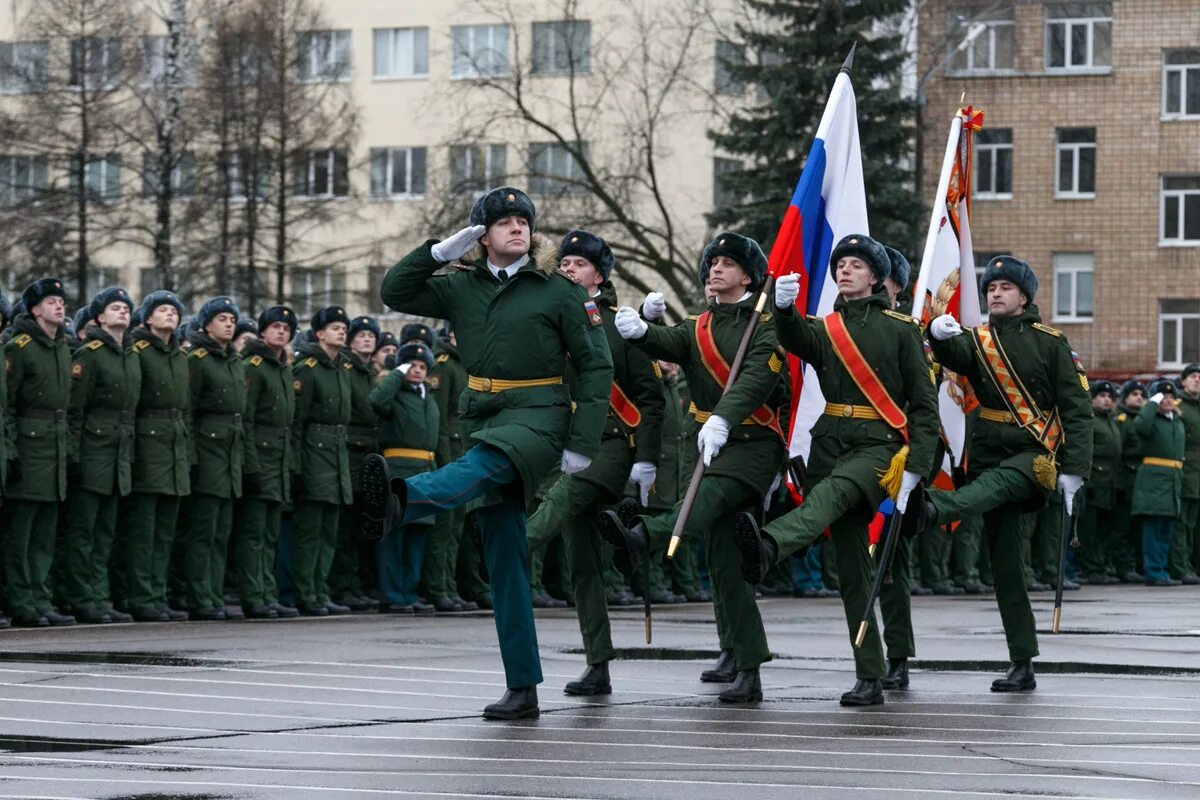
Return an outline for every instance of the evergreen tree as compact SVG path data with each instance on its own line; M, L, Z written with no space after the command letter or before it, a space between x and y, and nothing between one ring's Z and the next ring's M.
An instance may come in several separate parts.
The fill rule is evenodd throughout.
M770 246L803 167L833 82L853 43L858 44L851 75L855 89L871 235L918 259L924 213L913 187L912 155L913 103L900 95L900 78L907 57L899 35L886 33L887 24L907 9L911 0L745 0L751 21L738 25L738 37L748 56L742 62L726 61L721 65L734 80L742 81L757 91L758 102L732 115L724 129L709 133L720 151L743 162L743 169L719 175L719 189L731 202L715 209L708 219L713 226L738 230Z

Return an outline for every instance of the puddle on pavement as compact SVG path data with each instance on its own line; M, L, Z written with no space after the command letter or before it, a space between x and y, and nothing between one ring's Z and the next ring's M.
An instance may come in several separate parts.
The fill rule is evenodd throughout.
M145 742L134 740L76 739L66 739L59 737L21 736L0 736L0 751L12 753L72 753L123 749L131 745L145 744Z
M40 662L66 664L98 664L140 666L200 667L216 667L225 665L225 662L159 653L141 652L47 652L25 651L2 651L0 655L0 663L21 663Z

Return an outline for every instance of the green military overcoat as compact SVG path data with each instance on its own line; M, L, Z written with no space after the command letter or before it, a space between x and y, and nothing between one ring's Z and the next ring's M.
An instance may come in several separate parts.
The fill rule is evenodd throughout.
M1114 412L1110 410L1105 412L1094 412L1093 423L1093 457L1091 474L1086 484L1088 505L1099 509L1110 510L1114 508L1121 464L1121 443L1122 433Z
M1178 518L1181 512L1181 499L1183 470L1175 467L1144 463L1144 459L1151 458L1174 462L1182 462L1185 455L1185 425L1177 413L1170 418L1158 413L1158 403L1147 401L1133 423L1139 442L1143 462L1138 466L1134 485L1131 511L1133 515L1160 516Z
M19 465L19 475L8 483L6 494L8 498L44 502L56 502L66 500L69 441L66 413L70 400L71 374L71 355L64 329L60 326L53 337L47 336L29 314L20 314L15 318L12 337L5 345L7 400L5 410L7 426L13 441L13 449L8 458Z
M191 493L190 480L191 455L194 451L190 426L189 360L174 333L166 342L145 328L137 328L132 332L133 348L139 360L141 376L141 390L135 425L133 491L142 493L185 496Z
M435 348L435 363L427 381L439 411L439 430L437 450L438 464L443 466L461 457L465 451L459 408L461 397L466 388L467 375L457 348L449 342L439 341Z
M1183 422L1185 433L1185 455L1182 479L1182 499L1200 499L1200 398L1192 399L1184 392L1177 400L1176 408Z
M140 360L132 348L132 340L126 335L120 343L94 324L87 327L84 344L74 353L72 368L72 387L68 418L71 459L80 466L79 484L81 488L100 494L124 496L132 491L132 469L134 457L135 415L141 392Z
M193 346L188 358L190 381L192 427L195 452L192 476L192 491L224 499L241 497L247 443L243 423L246 406L245 366L231 347L222 347L202 332L190 336Z
M293 370L293 387L296 399L295 416L292 432L295 456L294 469L302 478L306 501L344 505L353 503L353 495L346 430L352 415L351 364L339 353L333 359L317 344L308 344L300 348Z
M291 428L295 411L295 396L291 367L286 346L281 357L259 339L250 338L241 355L244 364L247 396L244 420L245 433L249 446L246 453L245 474L255 476L252 497L270 502L285 503L290 501L290 487L293 461Z
M431 452L436 452L439 435L439 416L437 404L426 385L423 393L419 386L410 383L398 372L392 371L376 384L368 399L379 420L379 445L386 456L388 450L401 448ZM405 478L424 472L431 471L437 466L434 460L392 456L387 457L390 475Z

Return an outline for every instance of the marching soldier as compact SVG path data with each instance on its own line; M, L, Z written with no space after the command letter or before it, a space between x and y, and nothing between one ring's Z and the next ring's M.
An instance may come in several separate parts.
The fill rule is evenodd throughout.
M1143 561L1146 584L1152 586L1178 586L1182 581L1169 577L1168 568L1172 545L1172 531L1180 516L1182 501L1182 481L1186 443L1184 424L1176 410L1176 387L1170 379L1162 378L1151 384L1148 390L1151 395L1138 414L1133 424L1138 438L1141 457L1134 483L1131 508L1132 516L1140 522Z
M484 708L486 718L513 719L539 715L536 687L542 680L529 587L524 511L542 479L557 463L566 474L583 471L597 452L614 371L600 322L589 313L585 291L554 271L553 245L533 238L535 206L526 194L512 187L499 187L481 197L471 210L469 226L443 242L426 241L387 273L381 293L387 305L399 311L449 320L456 330L465 367L471 374L463 409L471 445L462 458L438 470L393 483L388 480L386 462L373 455L363 467L360 490L365 498L360 522L364 536L378 539L390 526L387 512L399 504L402 523L450 510L487 494L489 504L474 513L482 529L508 691L500 701ZM578 395L572 398L562 379L568 356L579 378ZM483 247L478 258L467 256L477 243Z
M1027 263L1008 255L990 260L979 282L988 304L989 322L966 333L949 314L931 321L928 334L935 360L968 379L983 408L968 452L968 485L954 492L934 490L922 505L918 525L949 522L975 512L983 515L999 606L1012 664L1005 677L992 682L993 692L1027 691L1037 687L1031 659L1038 654L1034 619L1025 586L1020 551L1020 515L1040 509L1057 486L1070 514L1075 495L1092 467L1091 411L1084 371L1063 333L1042 323L1034 301L1038 281Z
M1169 575L1185 585L1196 585L1200 583L1193 560L1193 555L1196 551L1197 528L1200 524L1200 364L1189 364L1183 370L1180 380L1182 392L1176 403L1176 411L1183 421L1186 437L1186 451L1184 461L1182 496L1182 513L1173 533L1169 567Z
M342 307L332 306L318 311L310 320L315 342L300 347L293 373L296 402L295 421L292 428L297 459L292 481L292 497L295 504L292 567L298 609L308 617L350 613L349 607L332 602L327 582L337 541L338 523L341 507L353 504L346 430L352 418L351 363L342 356L350 320Z
M141 308L142 325L132 330L133 348L139 362L142 383L135 424L133 490L126 503L125 517L128 528L125 596L130 612L136 621L176 621L186 619L187 613L170 609L167 603L167 578L181 500L190 494L191 431L187 423L190 401L188 360L179 343L177 331L184 307L173 293L161 289L144 297Z
M665 403L659 374L653 362L638 348L628 345L615 328L616 291L609 279L615 262L612 251L603 239L583 230L568 231L559 247L560 271L587 291L591 303L585 306L592 321L599 318L613 358L614 377L610 393L609 411L601 438L600 450L586 470L559 478L527 525L531 549L562 532L570 568L572 586L587 665L580 678L565 685L565 694L587 696L612 693L608 663L614 656L603 575L601 539L592 527L602 505L618 502L627 483L636 486L643 507L647 506L654 482L661 445L661 433Z
M5 411L7 428L15 434L16 447L9 455L8 475L3 512L5 584L12 623L20 627L39 627L76 624L75 617L54 610L49 579L53 561L60 503L66 500L69 445L67 418L71 379L71 355L63 325L65 314L65 291L59 279L45 277L30 284L21 295L26 311L15 316L12 338L5 345L7 396Z
M132 622L133 617L112 608L109 583L109 560L116 531L119 500L131 492L134 449L134 416L141 392L140 360L134 352L127 332L134 303L124 288L112 287L98 293L90 304L93 323L87 327L84 344L75 352L72 367L72 386L68 419L70 435L68 475L71 488L66 532L58 552L62 561L61 595L78 621L86 623Z
M233 523L233 505L242 492L247 445L243 423L246 404L245 367L231 347L239 311L231 297L219 296L206 301L193 319L192 348L188 357L192 426L195 453L187 515L189 519L182 558L186 600L190 620L218 620L241 617L241 612L225 608L223 592L228 543Z
M766 258L755 241L735 233L721 233L706 246L700 264L700 280L715 296L706 312L671 328L648 324L631 308L621 308L615 320L617 331L652 357L673 361L684 369L692 395L692 414L701 425L697 440L707 469L699 489L684 533L705 536L716 611L726 622L718 628L732 652L736 675L733 685L719 694L721 702L756 702L762 699L759 666L771 658L753 589L741 579L736 546L731 533L735 516L743 509L758 506L783 467L784 451L780 417L783 390L779 381L784 362L777 348L774 325L766 314L754 335L742 369L728 393L722 391L744 330L754 312L754 294L765 278ZM631 553L644 548L639 541L628 548Z
M1119 583L1119 579L1115 576L1109 554L1110 544L1117 531L1114 515L1116 483L1121 465L1121 432L1114 413L1116 389L1110 381L1102 380L1091 383L1093 418L1093 455L1092 470L1085 486L1086 490L1079 528L1083 545L1079 554L1080 582L1095 585Z
M852 643L865 612L875 567L869 553L868 525L885 497L893 495L897 513L904 514L909 494L933 468L939 432L936 392L916 320L894 311L884 284L891 272L891 259L882 245L864 234L852 234L839 241L829 260L840 292L832 313L822 319L805 319L794 309L799 290L799 274L781 276L776 283L775 302L778 335L784 347L815 368L827 406L813 428L803 505L759 530L752 516L740 515L736 529L746 579L757 583L773 565L815 541L828 527L836 554L843 607ZM872 620L865 643L854 651L857 682L840 700L842 705L863 706L883 703L884 654L877 627ZM898 631L909 621L897 592L889 598L891 621ZM912 643L907 640L889 677L900 686L907 678L906 658Z
M243 423L248 444L243 477L243 492L238 517L236 564L238 594L244 614L249 618L268 619L297 617L299 610L280 604L276 592L275 572L276 552L283 506L290 501L292 450L291 427L294 418L295 400L288 347L297 329L297 319L291 308L284 306L271 306L260 315L256 328L258 335L247 340L241 354L246 375L246 410Z

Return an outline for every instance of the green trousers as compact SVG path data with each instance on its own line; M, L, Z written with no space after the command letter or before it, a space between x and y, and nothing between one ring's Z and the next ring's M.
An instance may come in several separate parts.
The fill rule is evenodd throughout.
M920 578L922 584L928 587L949 582L950 577L950 561L952 549L952 534L946 531L943 526L931 526L917 536Z
M1052 497L1050 501L1035 514L1028 515L1033 518L1030 528L1029 551L1029 564L1032 576L1042 582L1055 586L1057 579L1058 564L1061 541L1063 504L1058 497Z
M1082 576L1090 579L1116 575L1110 552L1113 541L1117 535L1115 513L1110 509L1098 508L1091 500L1090 492L1083 497L1077 530L1080 541L1080 547L1077 557L1077 563Z
M477 523L469 513L463 517L458 553L457 578L460 591L466 599L491 603L490 587L484 575L484 560L482 554L481 532Z
M277 601L274 590L274 578L276 551L282 514L282 503L256 498L246 498L241 504L237 536L236 582L240 605L244 607L269 604Z
M354 509L353 505L341 506L335 545L327 581L329 591L333 597L356 595L362 591L360 575L360 552L359 543L353 532Z
M58 526L59 506L58 502L42 502L27 500L5 500L3 511L4 570L9 616L30 615L53 607L50 577L54 559L55 543Z
M1021 553L1021 528L1023 515L1019 507L1039 490L1027 476L1019 470L1011 467L997 467L980 474L964 487L955 491L931 490L931 497L938 510L938 522L942 524L962 519L971 514L982 514L995 588L996 598L1006 636L1011 661L1030 659L1038 655L1035 623L1026 588L1024 565Z
M327 582L336 547L341 506L337 504L305 501L298 504L293 520L294 530L292 553L292 571L297 603L311 604L328 602L330 598Z
M1141 567L1141 526L1133 520L1127 492L1118 494L1118 500L1114 507L1113 514L1114 521L1113 536L1109 542L1109 554L1115 573L1119 577L1131 572L1140 573Z
M430 602L441 597L456 598L459 594L455 575L465 515L464 509L458 508L450 512L438 515L430 532L424 561L425 581Z
M972 515L960 521L951 538L951 580L961 586L973 581L980 582L980 560L983 529L982 518L978 515Z
M878 623L873 619L869 620L867 635L861 648L853 648L853 643L864 615L875 571L874 561L869 554L869 538L868 525L876 510L868 505L862 490L852 481L842 476L830 476L817 482L807 493L802 505L765 526L764 531L776 542L778 561L785 561L798 550L815 542L827 527L830 531L837 561L838 579L846 622L855 660L857 677L866 681L882 678L886 670Z
M196 492L190 498L182 564L185 601L189 609L220 608L224 606L223 589L228 540L231 534L234 500Z
M606 491L595 483L570 475L564 475L550 488L537 510L527 521L526 530L531 549L536 541L542 548L561 532L564 537L572 587L587 663L593 665L611 660L615 655L607 606L600 535L594 530L593 522L600 509L600 500Z
M109 583L109 559L116 528L117 514L120 499L117 493L103 494L75 487L67 503L67 524L63 537L58 543L57 556L59 560L60 592L64 605L71 609L102 608L110 604Z
M682 501L678 501L671 511L642 518L647 533L649 554L652 559L665 553L678 518ZM725 595L716 591L714 586L712 598L720 650L734 650L734 640L724 608ZM684 536L671 561L681 557L682 553L691 547L695 553L706 540L700 536Z
M137 609L149 609L165 606L167 602L166 589L172 546L175 539L180 501L178 496L141 493L134 493L125 500L125 515L128 546L124 554L126 561L126 596L129 607Z
M1200 520L1200 498L1186 498L1182 499L1181 518L1172 528L1172 536L1168 566L1168 572L1171 578L1179 579L1186 575L1196 574L1192 562L1197 524Z
M909 540L901 536L897 541L890 572L890 581L886 575L880 591L879 604L883 625L883 639L888 659L912 658L916 656L915 641L911 610L911 553ZM881 542L876 552L881 555L883 550Z

